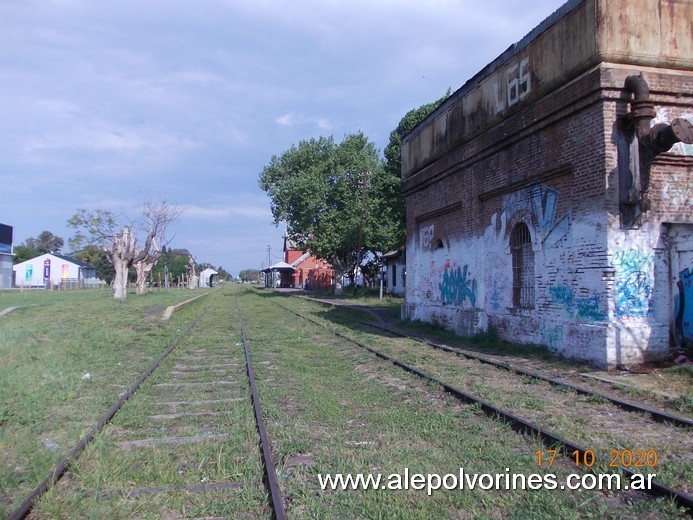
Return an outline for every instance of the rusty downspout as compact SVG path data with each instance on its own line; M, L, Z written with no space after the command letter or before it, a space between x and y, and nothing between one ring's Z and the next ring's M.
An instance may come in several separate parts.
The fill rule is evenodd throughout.
M633 94L633 98L630 103L632 111L624 116L624 120L629 126L633 126L636 132L638 139L641 143L645 137L649 135L650 129L650 122L656 115L654 104L650 102L650 98L649 87L645 79L640 75L631 75L626 78L624 88Z
M650 127L650 122L656 115L654 105L650 100L649 86L642 75L631 75L626 78L624 87L634 95L631 103L631 112L625 115L623 119L626 126L633 125L640 144L646 146L653 157L667 151L677 142L682 142L693 145L693 123L684 118L674 118L670 124L660 123Z
M669 150L676 142L693 143L693 123L684 118L675 118L670 124L660 123L650 127L651 121L656 115L654 105L650 99L650 92L648 83L641 74L628 76L625 81L624 88L633 95L630 105L631 111L620 118L619 125L623 130L630 130L634 132L638 140L638 150L639 156L633 165L638 170L633 172L633 183L626 204L637 204L642 211L647 211L650 207L647 195L652 160L658 155Z

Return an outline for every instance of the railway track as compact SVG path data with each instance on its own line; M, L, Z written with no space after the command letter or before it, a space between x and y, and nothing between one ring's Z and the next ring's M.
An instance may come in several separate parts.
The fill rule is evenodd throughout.
M548 449L557 449L588 471L598 467L630 477L641 472L663 474L664 482L653 479L648 492L653 496L664 496L693 513L693 497L690 493L691 441L689 419L614 398L492 361L485 358L424 340L423 344L439 352L434 356L421 347L422 341L383 327L364 322L357 323L378 329L376 334L359 333L359 337L354 337L353 320L350 334L329 327L326 322L282 306L286 310L303 319L329 330L337 336L406 371L442 387L445 391L459 399L477 406L488 416L507 422L517 431L540 437ZM584 423L577 426L568 418L560 417L560 410L569 410L575 421L579 419ZM637 453L642 458L637 465L632 458ZM641 462L649 455L650 461Z
M191 517L226 518L239 515L285 519L282 496L277 481L248 347L241 308L236 300L236 309L225 306L205 306L186 328L122 396L8 518L13 520L31 517L159 517L171 510L181 510ZM205 335L194 334L203 328Z
M215 306L205 307L128 392L117 411L81 441L82 453L74 453L51 474L48 487L35 495L25 512L16 511L12 518L96 517L147 518L204 518L267 517L388 516L433 517L463 514L465 510L492 517L519 509L529 516L598 504L599 510L637 516L641 504L649 511L674 511L673 502L686 509L691 507L685 480L690 473L690 427L657 421L654 415L623 410L597 396L583 394L439 348L426 348L418 341L342 317L307 302L300 313L284 305L290 299L235 287L232 292L215 296ZM343 472L399 473L403 467L438 471L451 462L489 473L505 468L526 476L539 470L565 476L570 470L582 473L617 472L627 477L637 469L628 463L612 469L600 456L609 447L623 455L637 448L657 450L659 458L651 493L671 499L652 501L639 493L585 494L520 492L498 493L473 490L435 496L381 491L326 490L318 485L319 474ZM615 425L646 423L646 427L625 437L578 420L583 407ZM547 419L559 418L553 404L575 412L555 427ZM553 468L531 458L563 451ZM681 455L678 467L672 463L672 455ZM473 406L458 404L443 392ZM678 454L668 448L680 443ZM261 410L257 385L264 399ZM661 434L674 438L663 443Z
M441 350L464 358L493 366L521 376L526 376L549 384L557 387L561 387L573 391L577 394L607 401L627 411L646 414L656 421L682 427L693 427L693 420L664 411L656 409L646 405L625 400L550 377L487 358L487 357L467 351L402 333L389 327L382 326L362 321L357 323L384 331L395 336L409 339L435 349Z

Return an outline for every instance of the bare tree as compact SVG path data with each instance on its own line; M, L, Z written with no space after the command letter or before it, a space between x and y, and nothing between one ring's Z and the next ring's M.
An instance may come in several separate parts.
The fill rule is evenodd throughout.
M143 248L137 250L133 264L137 274L136 285L136 291L139 295L147 293L146 278L156 264L161 254L161 246L167 245L166 234L169 226L178 220L182 211L181 207L174 206L164 201L158 204L145 203L143 210L143 232L147 234Z
M161 253L160 245L166 245L166 231L180 216L182 209L164 201L160 203L145 203L139 227L146 237L142 248L137 243L137 237L132 224L124 225L121 232L115 217L110 211L81 209L67 222L70 226L78 230L76 236L70 242L73 247L89 239L80 230L87 230L92 242L101 246L114 267L115 275L112 286L114 298L123 302L127 299L127 280L129 267L134 266L137 276L137 294L147 293L146 277L156 263Z

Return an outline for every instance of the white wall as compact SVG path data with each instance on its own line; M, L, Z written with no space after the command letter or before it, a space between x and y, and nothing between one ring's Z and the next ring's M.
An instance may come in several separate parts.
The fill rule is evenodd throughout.
M73 263L57 257L48 253L35 258L16 264L13 269L15 273L15 284L17 287L28 286L44 286L44 262L50 259L50 280L53 285L59 284L62 279L75 279L79 277L79 266Z

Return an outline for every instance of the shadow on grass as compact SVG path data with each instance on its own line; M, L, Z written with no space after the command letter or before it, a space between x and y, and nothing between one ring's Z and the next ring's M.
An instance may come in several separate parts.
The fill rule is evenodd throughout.
M501 357L509 357L558 363L580 370L592 370L587 364L570 361L552 352L545 346L533 344L520 344L502 340L493 332L481 333L471 337L461 337L440 326L418 321L406 321L400 319L400 310L403 299L389 296L380 301L377 294L361 294L354 296L350 293L337 296L325 293L287 289L259 289L256 294L268 298L274 298L283 300L281 304L288 307L296 305L289 300L298 296L319 299L326 307L320 316L336 324L355 330L363 330L366 326L369 333L385 336L392 335L378 326L389 328L399 333L425 340L483 354L489 354ZM367 323L376 327L367 327Z

